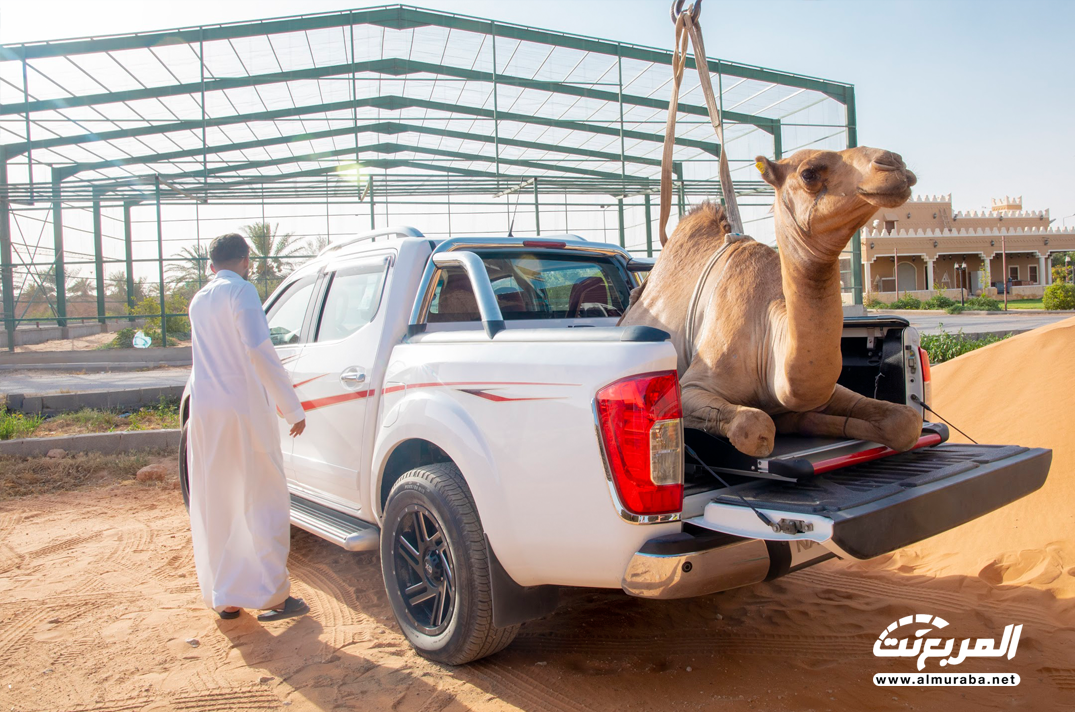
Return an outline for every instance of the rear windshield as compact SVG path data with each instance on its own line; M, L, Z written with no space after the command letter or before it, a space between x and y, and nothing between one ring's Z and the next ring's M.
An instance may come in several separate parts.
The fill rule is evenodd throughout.
M560 252L478 251L487 269L495 295L505 320L620 317L628 304L631 281L622 261L590 253L566 254ZM480 317L468 277L459 267L441 270L429 311L428 322L478 321Z

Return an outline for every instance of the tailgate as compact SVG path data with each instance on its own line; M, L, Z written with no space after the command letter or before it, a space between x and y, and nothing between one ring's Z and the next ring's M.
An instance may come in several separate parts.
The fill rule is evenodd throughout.
M752 480L717 491L701 516L686 520L698 526L743 537L770 540L809 540L821 543L839 555L860 559L872 558L954 528L1012 502L1042 487L1051 464L1051 450L1014 446L945 444L904 453L791 482L774 480ZM751 506L778 525L779 532L762 522Z

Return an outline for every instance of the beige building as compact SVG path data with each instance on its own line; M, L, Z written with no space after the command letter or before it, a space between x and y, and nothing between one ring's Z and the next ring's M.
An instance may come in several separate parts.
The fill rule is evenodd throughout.
M1050 227L1049 211L1023 211L1022 197L994 200L990 211L952 212L951 196L916 196L899 208L879 210L862 231L863 283L867 297L889 302L906 293L924 299L940 292L958 300L962 287L968 296L991 292L1010 278L1012 298L1040 298L1051 279L1050 257L1053 252L1075 251L1075 230Z

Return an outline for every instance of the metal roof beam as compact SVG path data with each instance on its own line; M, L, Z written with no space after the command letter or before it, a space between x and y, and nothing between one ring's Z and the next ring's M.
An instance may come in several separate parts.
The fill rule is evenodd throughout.
M159 86L16 103L0 104L0 116L124 102L244 88L294 81L312 80L355 73L370 73L391 76L407 76L417 74L452 77L465 80L504 85L603 101L657 109L666 109L668 102L657 98L626 94L557 82L531 79L496 73L397 58L388 58L248 76L220 78L208 81ZM776 130L774 119L735 112L726 112L724 117L728 122L754 125L771 133ZM678 108L681 113L708 117L707 107L680 102Z
M391 121L374 123L316 132L281 136L251 141L217 145L173 152L128 157L91 163L78 163L56 169L63 180L85 171L132 165L158 163L185 158L201 157L204 153L214 154L309 141L365 133L392 135L414 133L490 144L496 142L492 136ZM620 154L501 137L499 143L503 145L525 148L618 162ZM660 159L629 156L624 157L627 162L659 167Z
M353 156L356 151L355 146L336 150L221 166L204 171L199 170L175 174L162 174L162 178L175 182L185 179L194 179L207 175L217 175L247 170L253 170L297 163L329 160L342 156ZM495 163L494 156L422 147L392 142L382 142L356 148L358 152L389 154L413 152L419 154L469 161ZM537 170L551 171L566 174L619 180L622 174L519 159L507 159L502 157L498 160L502 164ZM119 179L108 184L114 186L131 185L143 182L142 177L131 179ZM410 162L415 166L428 166L420 162ZM190 186L189 190L198 191L198 187ZM359 164L366 165L368 161L362 160ZM343 165L354 165L353 161ZM333 171L340 167L334 166Z
M493 110L392 95L360 99L355 102L347 101L209 118L205 122L206 127L216 127L347 110L353 108L376 108L393 111L409 108L418 108L490 119L494 119ZM24 154L27 148L36 150L125 138L192 130L200 131L203 123L200 119L74 136L65 136L6 145L8 157ZM619 137L619 127L592 125L582 121L559 120L551 117L535 117L523 114L499 111L496 117L502 121L526 123L610 136ZM675 141L676 145L701 150L714 155L719 155L717 143L677 137ZM631 130L623 132L626 138L663 144L663 134Z
M170 44L187 44L356 25L373 25L398 30L434 26L548 45L671 66L671 51L499 22L399 5L345 12L268 19L263 21L186 28L92 39L0 46L0 60L18 60L153 47ZM710 59L708 63L722 74L823 92L841 102L849 84L753 66ZM694 68L694 60L690 56L687 68Z

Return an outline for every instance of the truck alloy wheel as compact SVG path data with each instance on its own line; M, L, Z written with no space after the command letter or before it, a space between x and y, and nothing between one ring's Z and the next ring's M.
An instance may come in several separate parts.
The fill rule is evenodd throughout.
M440 524L434 514L420 504L412 504L406 507L398 520L393 534L395 579L409 623L426 635L438 635L446 629L451 619L456 600L456 587L453 569L454 563Z
M382 520L380 548L382 573L389 601L402 632L420 655L435 661L455 665L464 664L492 654L506 647L516 635L519 626L496 627L493 623L490 566L484 531L468 486L458 468L453 463L436 463L414 469L404 474L395 482L387 499Z

